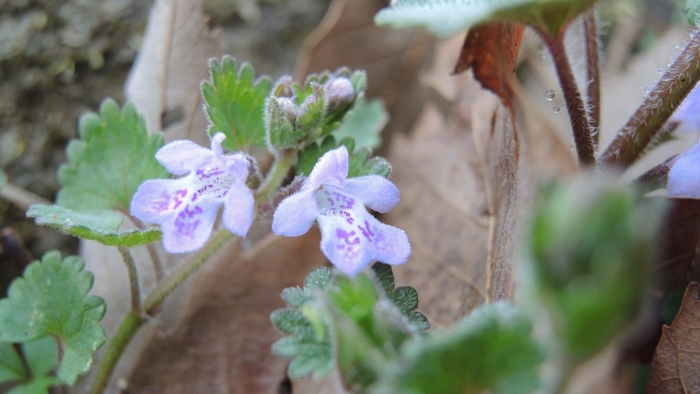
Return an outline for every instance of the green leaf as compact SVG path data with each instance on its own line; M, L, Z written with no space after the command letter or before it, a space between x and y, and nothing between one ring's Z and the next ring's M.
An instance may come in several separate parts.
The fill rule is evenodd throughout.
M56 368L58 364L58 349L56 340L52 337L48 336L29 342L23 343L23 350L27 364L29 367L34 378L48 374Z
M378 156L370 159L371 151L369 148L362 148L352 154L349 159L349 178L367 175L377 175L388 178L392 169L391 164L385 159Z
M31 206L27 212L27 216L34 218L37 225L52 227L62 232L82 238L96 241L106 245L132 247L153 242L159 240L162 236L160 229L155 227L144 230L136 229L128 230L121 233L117 231L124 219L122 215L113 211L104 211L96 214L78 212L56 205L43 205L39 204Z
M348 114L338 129L333 132L333 136L339 141L347 137L353 137L356 148L367 148L376 149L381 143L380 132L389 120L389 116L381 100L373 100L370 102L361 104Z
M28 379L27 372L21 358L12 344L5 342L0 342L0 384L8 382L19 381Z
M275 342L272 347L273 353L281 357L288 357L292 358L288 368L288 375L293 378L302 378L312 373L317 379L324 376L333 369L332 351L328 328L319 310L320 306L316 294L334 285L335 281L332 271L325 267L320 267L308 274L305 280L304 288L292 287L283 290L282 296L291 307L274 311L271 315L271 321L279 330L288 335Z
M297 118L296 125L308 140L313 141L320 137L321 130L326 116L327 105L327 101L324 89L321 85L314 83L310 84L313 93L307 97L301 105L299 114Z
M506 302L497 302L482 306L471 313L464 322L449 330L437 333L420 341L411 342L401 349L400 356L392 359L391 364L379 375L381 380L369 391L373 393L399 394L465 394L489 392L504 394L523 394L535 391L539 386L538 367L544 358L543 353L531 336L531 321Z
M375 22L379 25L391 25L398 28L417 27L424 27L439 37L445 38L476 25L494 22L506 21L529 25L554 37L578 15L592 6L597 0L396 0L391 2L391 6L380 11L375 18Z
M665 209L665 199L644 199L633 189L618 184L616 179L597 176L579 177L573 182L550 186L541 196L528 231L530 238L527 248L528 253L526 261L533 268L529 271L533 276L531 295L538 298L534 303L546 307L552 316L551 320L566 352L580 361L593 355L606 346L636 318L641 309L649 280L648 274L656 255L657 230Z
M1 169L0 170L0 190L2 190L7 183L7 176L5 172Z
M296 148L305 135L303 130L296 128L294 123L296 114L291 112L290 109L283 109L279 100L285 100L288 105L293 106L291 100L284 98L280 99L272 97L267 100L265 111L265 123L267 132L269 147L276 151Z
M39 376L34 378L28 383L22 384L15 387L10 391L6 394L48 394L49 387L59 384L59 380L54 377L50 376Z
M59 168L59 180L63 187L57 198L57 204L81 212L97 212L111 209L115 210L128 211L133 194L143 182L150 179L168 177L168 172L155 158L155 153L163 144L163 135L159 133L148 135L143 117L139 116L131 103L127 103L121 111L113 100L105 100L100 109L100 114L89 113L81 117L79 127L81 140L73 140L67 148L68 162Z
M376 278L382 287L386 295L389 299L407 319L412 329L415 333L420 333L430 328L430 324L426 316L422 313L416 310L419 304L418 292L412 286L405 286L395 287L395 280L391 266L383 263L378 262L372 265L372 269L375 274Z
M72 385L79 375L87 372L92 362L92 353L104 343L106 337L104 329L98 324L105 312L105 301L98 296L85 296L93 285L94 277L91 273L83 271L84 263L80 258L73 256L65 258L62 262L60 252L49 252L39 261L35 261L26 268L23 277L15 279L8 290L8 297L0 301L0 342L25 342L51 335L58 339L62 344L63 354L57 376L60 381Z
M203 96L206 102L205 109L211 123L208 131L211 136L218 132L222 132L227 136L222 145L228 149L234 151L244 150L251 145L265 146L266 134L264 123L264 115L265 101L272 88L271 80L267 77L262 77L256 80L253 67L247 63L242 63L239 68L235 60L229 56L224 56L220 62L216 60L210 60L211 82L207 81L203 82L201 87Z
M689 23L697 27L700 27L700 0L686 0L683 8L683 12L686 13Z

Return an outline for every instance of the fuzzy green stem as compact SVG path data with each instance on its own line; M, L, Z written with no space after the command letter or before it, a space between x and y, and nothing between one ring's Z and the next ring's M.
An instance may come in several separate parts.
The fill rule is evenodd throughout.
M105 390L114 369L123 352L145 320L138 312L131 311L125 316L116 333L110 342L100 362L99 368L96 374L91 393L94 394L102 394Z
M570 63L568 57L564 43L564 30L557 37L553 37L545 32L538 32L541 38L550 51L559 80L566 104L570 119L577 152L580 164L586 166L591 166L595 164L595 150L592 135L592 130L590 125L586 108L580 92Z
M608 166L627 168L639 158L646 148L663 129L663 126L671 116L678 106L692 89L700 77L700 29L696 29L693 33L690 40L686 46L651 92L647 96L638 109L618 133L616 137L601 157L601 162Z
M296 163L298 151L296 150L290 150L282 152L273 165L273 167L269 172L265 181L257 191L255 199L256 203L256 207L263 203L268 202L274 193L278 190L288 173L289 173L290 168Z
M128 248L119 245L118 249L127 268L129 278L131 294L131 311L133 312L140 313L141 307L141 297L138 274L134 260Z

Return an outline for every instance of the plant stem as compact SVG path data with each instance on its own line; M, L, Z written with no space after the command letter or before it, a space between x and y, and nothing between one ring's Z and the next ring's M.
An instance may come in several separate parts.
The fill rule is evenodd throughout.
M587 166L591 166L595 164L595 151L592 136L592 131L589 122L587 112L567 55L564 43L564 30L557 37L553 37L540 30L539 35L551 53L569 114L572 127L575 144L580 164Z
M663 126L678 106L692 89L700 77L700 29L696 29L693 33L689 42L657 84L644 100L641 105L619 132L613 141L603 154L600 159L605 165L626 168L635 162L663 128Z
M118 249L127 267L130 284L131 294L131 312L140 313L141 309L141 297L138 274L134 260L128 248L122 246L118 246Z
M270 200L274 192L279 189L279 188L289 171L296 161L297 157L297 150L289 150L283 152L280 157L276 160L268 174L267 178L260 188L257 190L255 200L257 206Z
M103 355L93 383L91 393L94 394L102 394L106 387L117 363L123 352L145 320L138 312L131 311L127 313Z
M589 115L590 126L594 132L593 141L594 145L598 145L599 139L600 115L601 111L600 106L601 102L600 83L600 69L599 46L595 6L583 14L583 24L587 64L587 77L588 81L587 92L588 105L590 110Z

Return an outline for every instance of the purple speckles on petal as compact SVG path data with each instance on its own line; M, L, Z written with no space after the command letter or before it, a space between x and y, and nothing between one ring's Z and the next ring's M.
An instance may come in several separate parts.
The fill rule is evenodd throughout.
M378 260L388 264L402 264L407 260L410 253L408 238L402 230L379 222L365 209L365 204L380 212L387 212L398 203L398 189L389 181L382 177L374 176L347 179L348 157L346 148L342 147L326 153L318 162L303 185L301 191L285 199L279 206L273 218L272 229L277 235L298 236L308 231L312 214L318 221L322 236L321 249L328 259L340 270L351 276L370 265L372 261Z
M163 242L166 250L171 253L182 253L194 251L202 247L210 235L219 207L224 204L227 218L236 218L235 233L244 237L252 221L253 204L247 203L253 200L252 192L244 184L249 170L248 161L242 154L224 155L220 143L225 137L220 133L212 138L212 150L208 150L190 142L176 141L163 147L161 154L156 156L178 175L188 173L185 177L174 179L159 179L147 181L139 187L131 202L131 211L134 216L146 222L161 224L163 234ZM234 206L228 206L241 201L247 202ZM242 214L237 210L249 210ZM231 198L232 193L237 195Z

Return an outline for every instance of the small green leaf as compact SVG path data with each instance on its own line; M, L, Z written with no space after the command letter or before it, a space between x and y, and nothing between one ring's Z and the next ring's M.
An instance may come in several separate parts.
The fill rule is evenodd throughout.
M117 231L124 218L121 214L113 211L104 211L96 214L78 212L56 205L38 205L31 206L27 212L27 216L34 218L37 225L52 227L62 232L82 238L96 241L106 245L132 247L153 242L159 240L162 236L160 229L155 227L144 230L134 229L121 232Z
M376 149L381 143L380 132L389 120L389 116L381 100L373 100L367 103L362 103L346 116L339 128L334 131L332 135L339 141L347 137L352 137L357 148L366 148Z
M418 292L412 286L402 286L395 288L395 280L391 266L380 262L378 262L372 265L372 269L378 282L382 287L386 295L402 315L406 317L414 333L420 333L430 328L430 324L426 316L422 313L416 310L419 304Z
M113 100L105 100L100 109L100 114L89 113L81 117L79 127L81 139L72 141L67 148L68 162L59 168L59 180L63 187L57 198L57 204L81 212L97 212L111 209L125 211L129 211L132 196L143 182L150 179L168 177L168 172L155 158L155 153L163 144L163 135L159 133L148 135L143 117L139 116L131 103L127 103L121 111Z
M391 363L380 376L380 382L372 388L371 393L402 394L474 394L488 392L503 394L522 394L534 392L539 387L538 366L544 360L543 353L531 336L531 321L505 301L483 305L471 313L464 322L449 330L438 333L421 341L412 341L402 348L400 357L393 358Z
M212 80L203 82L201 88L206 103L205 110L210 120L209 134L213 135L218 132L223 132L227 137L223 143L224 147L233 151L244 150L251 145L265 146L266 134L264 123L264 115L265 101L272 88L271 80L267 77L262 77L256 80L253 67L245 62L238 67L235 60L229 56L224 56L221 61L214 60L210 61L210 68Z
M700 27L700 0L686 0L683 8L683 12L686 13L689 23L697 27Z
M26 342L50 335L56 338L62 343L63 355L57 375L58 379L67 384L73 384L79 375L87 372L92 362L92 353L104 343L106 337L104 329L98 324L105 312L105 301L98 296L85 296L93 285L94 275L83 270L84 264L80 258L74 256L65 258L62 262L59 252L50 252L44 255L42 261L35 261L26 268L23 277L15 279L8 290L8 298L0 300L0 342Z
M58 349L56 340L52 336L48 336L33 341L24 343L23 348L25 359L31 371L33 377L37 377L43 375L47 375L57 367L58 363Z
M307 97L301 105L299 114L297 120L296 125L302 132L304 136L307 136L307 140L313 141L320 137L320 133L326 116L327 102L326 96L322 86L315 83L310 84L313 93Z
M367 175L377 175L388 178L392 169L391 164L384 158L378 156L370 159L371 151L369 148L361 148L352 154L349 159L349 178Z
M14 347L11 343L4 342L0 342L0 384L8 382L19 381L28 379L27 372L23 363L19 355Z
M319 309L319 304L316 299L319 292L335 284L335 280L332 271L324 266L314 270L306 276L304 288L292 287L283 290L282 296L292 308L287 308L274 311L270 317L273 324L282 332L289 335L282 338L272 345L273 353L281 357L288 357L292 358L288 368L288 375L293 378L302 378L313 372L316 378L322 377L332 370L333 364L331 344L328 330Z
M7 183L7 176L5 172L1 169L0 170L0 190L2 190Z
M526 24L554 36L564 27L578 15L592 6L597 0L396 0L391 2L391 6L380 11L375 18L375 22L379 25L391 25L396 28L419 27L425 27L433 33L440 37L445 38L476 25L484 24L490 22L505 21Z
M39 376L34 378L28 383L22 384L15 387L10 391L6 394L48 394L48 390L50 387L58 384L59 380L54 377L50 376Z

